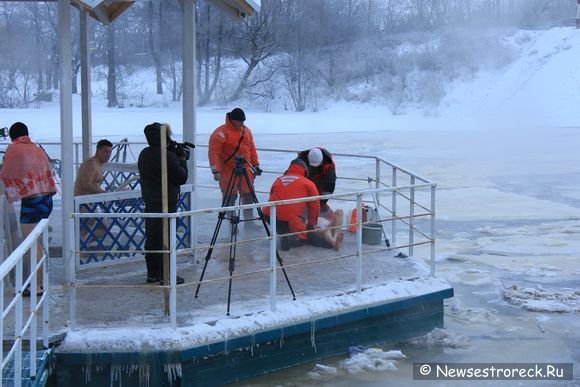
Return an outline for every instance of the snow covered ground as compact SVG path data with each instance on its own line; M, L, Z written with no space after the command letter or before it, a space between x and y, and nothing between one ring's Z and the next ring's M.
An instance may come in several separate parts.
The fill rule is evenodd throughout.
M385 107L338 103L323 111L300 113L247 111L247 124L253 131L258 147L300 149L319 144L332 151L376 155L405 167L437 183L437 274L454 285L456 296L446 304L446 327L418 340L388 347L405 355L393 359L375 350L355 360L342 358L285 371L256 380L252 385L382 385L387 381L399 385L411 385L412 363L420 361L487 362L573 362L576 369L576 379L567 385L579 385L580 347L580 204L580 61L580 31L568 27L546 31L523 31L511 39L519 51L519 59L500 72L483 71L475 78L449 85L449 93L439 109L426 117L418 111L394 117ZM181 125L180 106L161 109L105 109L96 102L93 113L95 138L143 140L142 128L151 121L168 121L179 134ZM38 141L58 140L58 108L54 106L24 111L2 110L2 127L20 119L29 124L33 137ZM210 131L222 122L229 107L199 109L197 113L198 143L206 143ZM76 115L75 134L80 137L80 115ZM415 255L427 257L427 253L419 249ZM203 151L198 154L200 161L206 161ZM547 384L526 382L526 386Z

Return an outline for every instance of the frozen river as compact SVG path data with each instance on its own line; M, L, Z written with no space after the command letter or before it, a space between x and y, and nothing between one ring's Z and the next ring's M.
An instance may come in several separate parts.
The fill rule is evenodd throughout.
M413 362L496 362L509 363L542 362L574 363L576 379L568 382L512 381L508 385L580 385L580 213L580 154L577 149L580 139L580 128L551 128L524 132L498 133L439 131L419 131L364 133L357 136L365 153L381 156L438 183L437 200L437 275L446 279L455 287L455 297L446 302L445 328L417 340L376 347L386 350L400 350L406 357L402 359L385 360L383 352L369 351L366 355L344 356L279 372L243 383L252 386L352 386L412 385ZM341 143L339 134L333 137L333 152L356 152L347 137ZM308 138L315 144L325 144L327 134ZM421 382L430 385L459 385L466 382ZM480 384L495 385L499 382L487 381Z

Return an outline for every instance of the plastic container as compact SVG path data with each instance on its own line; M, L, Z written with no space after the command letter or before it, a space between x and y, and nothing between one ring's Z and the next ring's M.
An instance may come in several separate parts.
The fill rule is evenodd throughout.
M357 219L357 210L355 207L351 212L350 220L349 224L348 229L351 233L356 233L357 227L357 223L356 225ZM363 223L367 222L367 218L368 208L366 205L363 205L362 210L362 221Z
M362 225L362 243L370 245L377 245L381 243L382 237L382 224L378 223L370 223Z

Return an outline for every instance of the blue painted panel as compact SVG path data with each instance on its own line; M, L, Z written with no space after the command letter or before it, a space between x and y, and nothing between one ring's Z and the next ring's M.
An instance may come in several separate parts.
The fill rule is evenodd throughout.
M113 250L128 251L135 250L140 251L144 250L145 234L145 227L143 218L110 218L106 219L100 218L80 218L79 225L81 236L79 241L80 257L80 266L119 260L129 257L133 257L138 253L117 253L113 252L101 253L95 251L109 251ZM141 198L131 199L115 200L93 204L83 204L79 207L81 212L124 213L144 213L144 204ZM190 247L190 233L189 224L184 217L177 219L177 249L185 249ZM183 192L178 202L178 211L189 211L191 192Z

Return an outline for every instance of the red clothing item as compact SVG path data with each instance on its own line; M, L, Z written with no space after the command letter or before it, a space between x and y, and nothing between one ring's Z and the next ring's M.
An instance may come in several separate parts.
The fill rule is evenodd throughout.
M255 166L259 166L259 161L252 133L249 127L236 128L230 121L226 114L226 123L215 129L209 138L208 157L212 173L220 172L220 179L219 183L222 193L226 191L228 183L233 172L235 164L234 156L239 155L243 156L250 163ZM254 178L247 163L244 166L252 183ZM249 189L244 181L241 190L242 193L249 193ZM243 132L243 140L239 142Z
M0 175L4 185L4 193L9 203L14 202L23 198L44 194L52 194L56 193L56 185L53 176L53 171L48 158L44 151L38 146L32 142L28 136L22 136L15 139L12 143L8 145L4 158Z
M270 193L269 201L274 201L318 196L318 191L313 182L306 178L306 171L301 165L293 164L289 168L284 175L276 179L271 188ZM277 220L288 222L290 232L297 232L306 231L306 224L313 226L317 224L318 218L320 211L320 204L318 200L315 201L296 203L277 206ZM270 207L264 207L263 212L270 217ZM307 234L298 234L299 239L307 239Z

